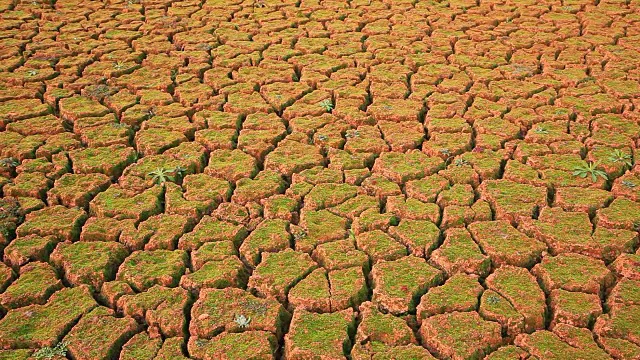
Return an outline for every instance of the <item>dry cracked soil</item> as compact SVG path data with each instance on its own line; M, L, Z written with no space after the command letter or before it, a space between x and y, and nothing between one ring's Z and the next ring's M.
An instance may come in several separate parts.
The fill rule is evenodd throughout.
M523 359L559 360L640 359L640 155L640 2L636 0L78 0L41 1L0 0L0 359L145 360L298 360Z

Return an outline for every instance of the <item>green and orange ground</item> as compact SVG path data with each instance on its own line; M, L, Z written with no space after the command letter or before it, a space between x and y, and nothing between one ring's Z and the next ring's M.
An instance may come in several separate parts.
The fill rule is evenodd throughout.
M636 0L185 0L42 1L0 0L0 359L147 360L291 360L530 359L559 360L640 359L640 107L640 2Z

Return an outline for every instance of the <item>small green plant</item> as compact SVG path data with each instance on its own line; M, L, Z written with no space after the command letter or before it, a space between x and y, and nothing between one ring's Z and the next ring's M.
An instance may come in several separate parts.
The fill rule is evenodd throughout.
M535 133L538 134L549 134L549 132L546 128L542 127L536 127L534 130Z
M586 161L584 165L576 166L573 170L573 176L579 176L582 178L586 178L589 174L593 182L597 181L598 176L605 180L609 180L608 179L607 173L601 170L597 169L597 163L593 162L587 164Z
M66 356L68 343L63 341L56 344L53 348L49 347L45 347L38 350L31 355L36 359L51 359L57 356L62 356L62 357Z
M128 125L127 124L119 123L112 123L111 126L117 129L124 129L128 127Z
M488 295L486 299L486 303L490 305L494 305L500 302L500 298L494 295Z
M323 141L325 141L329 138L325 135L321 135L323 134L317 136L318 140Z
M150 108L147 112L146 117L147 119L151 119L152 118L155 116L156 116L155 111L153 108Z
M587 77L581 79L575 84L580 84L585 83L591 81L593 81L597 80L595 78L591 76L587 76Z
M114 65L114 69L117 70L121 70L125 68L125 64L123 62L117 61Z
M301 230L293 234L294 240L298 241L303 239L307 237L307 233L306 232Z
M241 328L244 328L248 327L251 321L251 318L247 317L246 317L243 315L238 315L236 314L234 318L234 322Z
M326 99L322 101L319 104L323 110L324 109L326 112L330 112L332 111L334 107L333 103L330 99Z
M187 170L187 169L179 165L175 167L173 171L175 175L181 178L183 178Z
M353 241L355 241L355 234L353 230L351 229L348 230L349 235L349 239Z
M632 167L633 166L632 159L631 155L619 149L614 149L610 154L608 160L615 163L621 162L630 167Z
M17 159L16 159L12 157L10 157L6 158L0 159L0 167L14 168L20 165L20 164Z
M26 73L27 76L32 77L38 75L38 70L34 69L30 69L32 70L28 70Z
M157 168L157 169L153 171L148 173L149 177L150 175L152 180L155 184L162 184L168 181L175 181L175 177L170 174L174 174L175 170L171 170L162 168Z
M469 165L469 163L466 159L462 158L456 158L454 162L455 166L459 167Z
M621 183L624 186L631 189L636 187L638 185L633 182L626 180L622 180Z
M358 130L350 130L346 132L345 137L348 138L355 138L360 136L360 135Z

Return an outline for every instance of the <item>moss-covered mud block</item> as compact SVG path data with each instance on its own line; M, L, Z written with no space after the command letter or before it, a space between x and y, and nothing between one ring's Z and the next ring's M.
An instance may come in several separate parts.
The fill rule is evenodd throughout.
M201 291L197 301L193 305L191 309L191 321L189 325L189 332L191 336L203 339L211 339L224 331L230 332L255 331L266 331L279 337L284 333L285 324L291 316L282 305L274 299L265 299L256 297L248 292L237 288L227 288L225 289L205 289ZM235 321L240 315L250 320L245 328Z
M365 252L370 258L372 263L376 263L382 260L390 261L399 259L407 255L407 248L387 234L379 230L372 230L374 231L362 232L355 236L357 248Z
M134 290L139 291L144 291L157 284L170 287L174 287L178 285L180 278L185 273L187 258L187 253L182 250L156 250L152 251L134 251L120 266L115 279L125 281L131 285Z
M624 198L616 198L609 206L609 207L601 209L596 212L595 223L599 226L615 229L623 229L635 231L638 231L640 224L640 203L635 202Z
M382 153L380 157L376 159L372 169L373 173L378 173L399 184L403 184L408 181L419 179L432 175L444 167L444 163L441 158L434 157L430 157L418 151L411 151L406 153L388 152Z
M80 318L98 305L93 298L88 287L80 286L81 287L63 289L54 294L45 305L32 305L9 311L0 321L0 347L4 349L53 347ZM55 323L50 321L56 319Z
M264 331L246 331L238 333L225 332L217 336L209 341L192 337L189 341L188 349L190 354L196 359L209 360L232 360L255 359L273 359L276 352L277 344L277 338L271 333Z
M95 173L93 174L65 174L59 179L55 181L54 186L47 194L47 201L49 205L55 205L59 204L69 207L76 207L87 208L91 199L98 193L107 189L110 184L110 179L107 175Z
M465 229L459 228L448 229L445 233L445 239L442 245L431 253L429 260L430 263L443 270L449 276L458 273L475 274L483 277L487 275L491 268L491 259L482 252L480 248L473 240L472 235Z
M450 278L441 286L431 288L420 300L420 302L416 309L416 316L419 322L433 315L457 311L473 311L477 310L478 304L478 299L484 290L476 278L472 276L460 274L456 274Z
M579 359L612 359L603 349L601 349L593 338L593 334L587 329L577 328L566 324L562 324L555 327L553 331L542 330L529 334L522 334L515 338L515 345L523 349L533 356L553 360L567 359L567 357Z
M581 327L585 328L590 327L593 323L602 313L602 309L599 296L595 294L589 294L581 292L573 292L560 289L556 289L551 292L550 297L550 304L552 320L550 326L551 330L556 325L562 323L577 327Z
M333 360L343 359L350 349L351 345L350 337L354 330L354 312L350 309L327 314L316 314L301 310L296 310L293 315L289 332L285 337L284 354L284 358L288 360L299 360L320 357Z
M25 222L16 229L16 232L19 237L30 235L36 235L45 237L50 235L55 237L60 241L67 241L78 240L82 225L86 221L87 217L86 213L80 209L69 209L60 205L55 205L27 214L25 218Z
M297 309L303 309L312 312L331 312L330 299L330 289L326 269L318 268L298 283L289 291L288 300L290 308Z
M520 232L507 221L503 220L496 221L485 221L472 223L468 228L470 233L481 248L491 259L493 264L497 267L505 265L511 265L525 267L529 267L538 262L546 248L545 244Z
M242 261L236 257L229 256L221 260L212 260L205 263L197 270L192 273L183 276L180 280L180 286L191 291L196 293L205 288L244 287L248 279L249 275Z
M4 261L12 267L17 268L22 266L31 261L47 261L50 253L52 252L58 242L55 236L47 236L43 237L36 235L29 235L15 239L4 249Z
M368 299L369 289L366 281L364 272L361 267L352 267L344 269L329 271L329 279L331 298L331 307L332 311L339 311L351 307L356 308L359 304Z
M114 279L118 266L122 263L129 253L125 246L121 244L112 242L80 242L72 243L64 242L57 245L50 258L51 262L57 267L61 269L64 275L64 279L71 285L76 286L83 284L90 285L96 290L100 289L103 283Z
M576 254L562 254L554 257L545 256L540 263L535 266L531 272L536 276L546 292L550 292L555 289L563 289L569 291L576 291L599 295L604 293L614 282L614 274L605 266L604 262L584 255Z
M0 296L0 305L5 309L13 309L34 304L44 305L51 295L64 287L53 268L49 264L42 262L33 262L22 267L19 272L19 276L12 284L8 286Z
M537 187L530 185L517 183L507 180L486 180L477 188L480 194L480 198L489 202L495 214L496 220L506 220L512 223L517 223L520 217L530 218L544 207L547 206L547 189L543 187Z
M64 341L68 343L68 353L75 358L87 360L108 359L112 358L120 353L121 348L133 335L139 331L140 325L133 319L128 317L120 318L115 317L113 311L107 308L101 307L97 307L83 317L71 330L65 337Z
M240 224L235 224L231 222L219 220L210 216L204 216L191 232L183 235L178 242L178 248L184 250L196 250L205 243L226 241L231 240L235 246L239 247L242 241L247 237L248 231L246 227Z
M498 323L484 320L475 312L454 312L446 314L436 315L423 321L419 332L425 347L438 356L454 359L478 359L494 350L502 343L501 328Z
M377 307L372 302L364 302L359 308L361 320L356 333L356 343L379 342L389 346L400 346L412 344L418 344L412 330L402 318L396 317L390 314L385 314L379 311Z
M135 294L125 291L116 300L116 308L123 314L135 318L138 322L147 324L149 333L161 335L165 337L170 337L183 336L187 329L187 313L188 307L192 302L191 298L187 290L180 288L169 288L159 285L155 285L143 293ZM119 282L113 285L121 286L125 283ZM105 289L103 286L103 294Z
M101 173L106 175L113 179L117 179L122 173L125 168L136 161L137 155L133 148L120 145L115 145L111 146L73 150L69 152L69 157L72 161L74 173L79 174Z
M486 320L499 322L502 327L503 333L508 341L512 341L515 336L521 333L525 332L525 317L512 305L508 299L493 290L485 290L480 299L479 309L478 313Z
M263 297L274 297L282 302L286 301L286 297L289 290L299 281L317 267L317 265L308 254L288 249L282 251L273 253L268 252L264 253L261 263L256 267L249 279L248 288Z
M544 208L540 214L537 220L531 219L523 220L520 224L519 229L528 235L545 242L549 248L549 252L553 255L569 253L578 253L609 262L615 260L620 254L631 252L638 242L638 237L635 231L620 229L611 229L597 225L594 231L587 212L574 212L564 211L559 208Z
M240 204L245 204L249 202L257 202L264 198L284 192L286 186L280 174L267 170L257 174L254 179L244 178L237 181L235 190L231 200Z
M304 208L310 210L319 210L336 206L344 203L358 194L358 190L357 186L346 184L322 183L317 185L305 196L304 203Z
M142 332L135 335L124 344L120 353L120 360L153 360L160 349L162 345L162 339L158 338L151 338L146 332Z
M396 315L402 314L414 310L420 297L430 288L437 285L442 282L443 276L441 271L429 265L422 259L411 256L407 256L394 261L381 261L373 267L370 275L373 283L373 295L372 302L379 306L381 310L384 310Z
M324 165L324 158L315 146L305 144L295 141L285 139L278 144L278 147L266 156L264 162L264 168L268 170L273 170L278 172L285 176L290 177L295 173L320 165Z
M535 277L529 273L526 269L512 266L504 266L499 268L486 278L485 284L487 288L494 291L508 301L515 309L519 313L524 317L525 323L525 331L529 332L537 330L543 329L545 324L546 308L545 294L538 284Z
M155 186L149 189L139 193L130 191L115 185L113 185L105 191L98 194L90 203L89 211L92 216L113 218L117 220L132 219L138 222L146 220L150 216L158 214L162 211L161 201L164 191L163 186Z
M299 225L306 230L306 235L300 238L294 239L295 249L300 251L311 252L317 245L332 241L347 238L347 231L348 223L347 219L332 213L327 210L322 210L318 211L302 211Z
M234 150L216 150L211 152L208 165L205 170L205 173L211 176L224 179L233 183L241 179L255 176L258 172L257 161L254 157L241 151L241 150L236 149Z
M389 234L399 241L402 244L407 247L411 254L417 257L422 257L429 256L433 250L437 247L440 239L440 231L436 225L430 221L424 220L420 220L402 219L398 226L393 226L389 228Z
M312 258L327 270L331 270L342 269L355 266L366 269L369 269L369 259L367 254L360 250L356 249L355 244L352 239L347 239L343 240L333 241L318 245L314 250L312 254Z

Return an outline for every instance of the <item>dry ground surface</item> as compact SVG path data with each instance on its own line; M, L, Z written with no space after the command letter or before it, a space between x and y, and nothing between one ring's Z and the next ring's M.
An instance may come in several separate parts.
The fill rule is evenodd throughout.
M151 359L245 360L250 359L320 360L497 359L640 359L640 165L636 165L640 143L640 2L636 0L454 0L444 1L388 0L230 0L0 1L0 359L146 360Z

